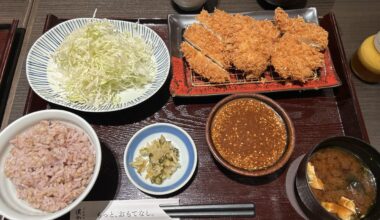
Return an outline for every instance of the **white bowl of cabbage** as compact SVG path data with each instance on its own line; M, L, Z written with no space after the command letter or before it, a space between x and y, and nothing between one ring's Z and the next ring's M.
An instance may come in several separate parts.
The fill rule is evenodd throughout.
M159 90L166 80L170 67L170 58L168 50L163 40L151 29L143 25L127 21L90 18L78 18L63 22L54 27L41 36L32 46L27 56L26 71L28 81L34 92L47 101L56 104L77 110L88 112L107 112L119 110L134 106L148 99Z

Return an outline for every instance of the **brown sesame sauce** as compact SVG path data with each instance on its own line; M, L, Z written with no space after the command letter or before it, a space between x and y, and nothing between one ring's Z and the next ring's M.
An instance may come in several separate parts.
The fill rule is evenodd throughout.
M220 108L214 116L211 127L211 137L216 149L223 158L231 164L239 168L250 170L259 170L274 165L281 157L285 150L287 142L287 133L285 125L281 117L269 106L262 102L252 98L241 98L229 102Z

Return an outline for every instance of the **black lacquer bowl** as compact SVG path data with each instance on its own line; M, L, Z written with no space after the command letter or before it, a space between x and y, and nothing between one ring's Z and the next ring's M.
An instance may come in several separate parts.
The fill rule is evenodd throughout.
M306 170L307 164L313 154L317 151L324 148L336 146L344 149L354 154L368 167L375 177L377 190L376 191L377 194L375 203L364 219L380 219L380 186L379 188L380 180L380 154L375 148L359 139L353 137L343 136L329 138L316 145L313 149L306 154L297 170L295 184L297 200L305 213L310 219L338 219L325 210L314 196L308 183Z

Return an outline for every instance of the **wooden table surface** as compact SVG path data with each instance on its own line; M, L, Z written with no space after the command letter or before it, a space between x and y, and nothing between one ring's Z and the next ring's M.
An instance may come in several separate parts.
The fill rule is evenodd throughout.
M180 13L173 6L170 0L112 0L106 1L94 0L90 1L80 0L68 0L64 1L54 0L31 0L27 1L17 0L13 1L9 0L0 0L0 17L3 21L14 17L22 21L20 27L26 28L23 47L20 55L3 122L2 127L22 116L26 98L29 87L25 74L25 63L27 52L36 39L41 35L45 21L46 14L50 13L62 18L87 17L91 17L96 7L97 9L97 17L159 18L166 18L167 14L172 13ZM376 0L365 0L361 1L347 0L336 1L330 0L296 0L297 3L295 7L316 7L320 16L332 11L335 13L339 25L341 36L345 49L347 59L349 59L365 38L370 35L375 33L380 30L380 1ZM379 96L380 90L380 84L367 84L362 82L355 77L353 79L363 115L371 143L380 149L380 133L377 129L380 124L380 100ZM256 0L221 0L216 3L218 8L231 12L253 11L267 9L269 6ZM209 5L217 1L209 0Z

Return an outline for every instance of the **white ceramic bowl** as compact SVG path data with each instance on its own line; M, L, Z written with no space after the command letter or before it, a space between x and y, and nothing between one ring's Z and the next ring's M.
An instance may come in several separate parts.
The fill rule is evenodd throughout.
M81 202L91 190L98 176L101 163L101 146L98 138L92 127L82 118L70 112L59 110L43 110L26 115L13 122L0 133L0 214L9 219L15 220L19 219L20 220L45 220L57 218L67 213ZM96 162L95 165L94 172L88 185L84 191L79 197L66 207L54 213L47 213L33 208L24 201L18 199L15 188L11 181L4 175L4 167L5 159L10 150L10 146L9 141L14 137L33 125L42 120L58 120L71 123L83 129L89 137L95 149Z

